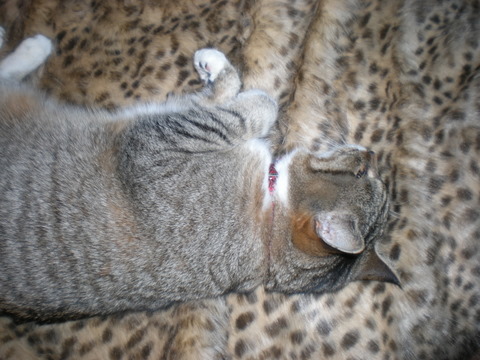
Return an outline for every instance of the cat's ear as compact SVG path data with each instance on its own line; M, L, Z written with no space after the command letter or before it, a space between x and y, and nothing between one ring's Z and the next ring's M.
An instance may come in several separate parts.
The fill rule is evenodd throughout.
M315 216L314 219L315 231L319 238L331 247L343 253L354 254L361 253L365 248L365 242L358 226L358 221L351 216L352 215L332 212Z
M354 271L354 275L353 280L361 280L389 282L401 287L401 284L397 277L387 264L379 257L372 246L367 249L362 253Z
M305 214L295 217L293 224L293 244L300 250L310 255L317 256L325 256L332 253L338 253L357 254L362 252L365 247L365 242L358 227L357 223L351 215L332 212L318 215Z

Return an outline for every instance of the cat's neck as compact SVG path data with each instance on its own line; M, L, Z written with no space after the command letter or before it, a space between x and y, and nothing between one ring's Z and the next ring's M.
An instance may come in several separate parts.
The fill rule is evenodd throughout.
M276 204L279 206L288 207L289 187L289 166L297 151L295 150L284 156L271 164L269 173L268 182L268 186L270 197L271 197L272 205Z
M289 181L289 166L296 152L296 150L271 163L269 169L266 182L268 190L266 197L269 200L264 203L264 211L269 214L266 218L268 221L264 228L264 242L266 246L267 267L268 271L267 278L271 278L269 272L271 268L273 245L274 242L282 242L289 237L290 227L287 217L289 204L288 205L289 189L288 185Z

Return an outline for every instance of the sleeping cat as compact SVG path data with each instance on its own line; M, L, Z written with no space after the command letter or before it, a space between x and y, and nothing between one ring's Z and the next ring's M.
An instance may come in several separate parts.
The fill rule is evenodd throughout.
M36 319L70 318L132 310L154 310L174 302L252 290L262 284L269 290L289 293L334 291L354 280L376 280L397 282L396 277L375 253L374 242L382 233L388 209L386 189L376 173L374 155L365 149L354 146L344 146L325 154L315 154L299 149L278 160L275 165L278 176L269 173L272 157L265 139L276 118L277 106L267 94L257 90L242 91L239 75L221 52L210 48L196 51L194 65L205 85L202 92L168 99L167 103L142 105L114 113L78 108L56 103L41 92L17 82L45 60L51 49L50 41L40 35L23 41L17 49L0 63L0 150L0 310L19 316Z

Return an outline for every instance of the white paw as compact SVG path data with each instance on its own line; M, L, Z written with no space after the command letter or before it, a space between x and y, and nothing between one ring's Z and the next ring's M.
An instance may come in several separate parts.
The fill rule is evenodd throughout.
M213 49L206 48L196 51L194 58L194 64L196 69L199 74L201 79L206 83L215 81L219 73L230 63L223 53L217 50Z
M15 55L25 60L41 64L50 54L52 50L52 44L51 40L44 36L40 34L31 37L23 40L14 52Z
M4 28L0 26L0 49L3 45L5 36L5 30Z
M43 35L36 35L22 41L19 46L0 63L0 76L4 78L12 78L20 80L36 69L38 67L43 64L46 59L50 54L52 50L52 41Z

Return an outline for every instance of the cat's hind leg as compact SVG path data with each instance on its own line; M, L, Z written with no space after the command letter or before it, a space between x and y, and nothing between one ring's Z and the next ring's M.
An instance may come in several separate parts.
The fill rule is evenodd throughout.
M6 79L21 80L43 64L52 51L52 45L51 40L41 34L23 40L17 48L0 62L0 78ZM2 42L3 42L4 31L3 31Z
M236 96L240 91L242 84L237 70L232 65L223 53L215 49L206 48L196 51L194 58L194 65L200 77L205 85L205 90L204 92L209 99L216 103L223 103Z

